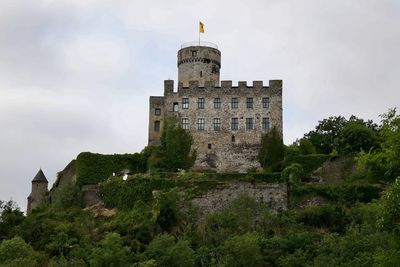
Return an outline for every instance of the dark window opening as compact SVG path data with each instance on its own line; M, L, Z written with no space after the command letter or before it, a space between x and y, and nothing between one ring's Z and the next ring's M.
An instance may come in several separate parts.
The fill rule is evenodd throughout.
M182 98L182 109L188 109L189 107L189 99L187 98Z
M189 130L189 122L188 118L182 118L182 128L186 130Z
M264 108L269 108L269 97L265 97L262 99L263 107Z
M221 127L221 125L220 118L214 118L213 125L214 131L219 131Z
M235 142L235 136L233 134L231 137L231 142Z
M219 98L214 98L214 108L216 109L220 109L221 107L221 99Z
M205 99L203 98L198 98L198 109L204 109L205 107Z
M252 130L253 128L253 118L246 118L246 130Z
M263 130L267 130L268 131L270 127L270 123L269 118L262 118L262 128Z
M237 109L238 107L238 98L232 98L231 101L231 108L233 109Z
M155 132L159 132L160 130L160 121L155 121L154 124L154 130Z
M176 102L174 103L173 104L173 111L176 112L178 111L178 106L180 105Z
M200 131L204 130L204 118L200 118L202 119L198 119L197 124L197 129Z
M200 71L200 77L204 76L203 75L202 71Z
M238 118L232 118L231 123L231 130L238 130Z
M161 109L160 108L156 108L155 111L155 115L157 116L161 115Z
M249 97L248 97L246 101L246 104L247 108L252 109L253 107L253 98Z
M212 148L212 144L208 144L208 149L211 149Z

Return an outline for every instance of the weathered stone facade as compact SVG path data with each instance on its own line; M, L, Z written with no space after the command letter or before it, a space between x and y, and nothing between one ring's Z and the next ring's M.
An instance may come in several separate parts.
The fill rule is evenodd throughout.
M257 157L260 146L261 135L274 127L282 134L282 80L270 80L268 86L264 86L262 81L254 81L251 87L245 82L239 82L238 86L233 86L231 81L219 81L220 53L216 48L203 46L192 46L181 49L178 54L179 81L177 90L174 90L174 80L164 80L164 96L150 96L149 123L149 144L158 144L160 140L160 135L165 119L170 116L177 116L182 126L192 134L194 142L193 147L197 152L197 158L193 169L213 169L219 171L235 171L244 172L251 168L256 168L260 166Z
M199 208L200 214L207 214L223 210L229 207L230 204L241 195L247 195L253 198L258 202L266 204L272 211L279 212L287 210L287 184L280 184L239 182L230 182L216 188L208 191L203 195L192 199L192 203Z

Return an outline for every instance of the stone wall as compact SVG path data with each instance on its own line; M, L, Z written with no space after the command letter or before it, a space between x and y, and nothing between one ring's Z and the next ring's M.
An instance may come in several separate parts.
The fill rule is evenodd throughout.
M223 210L229 207L230 204L242 194L252 197L257 201L267 204L273 211L278 212L287 210L287 188L286 184L257 183L241 182L229 182L207 191L202 195L192 199L192 203L199 208L200 214L207 214Z
M164 96L158 107L151 100L150 115L150 129L153 125L155 109L162 106L162 113L164 117L177 116L181 122L184 117L189 121L189 131L192 135L194 140L193 149L197 150L197 159L193 169L214 169L218 171L234 171L245 172L250 168L256 168L260 166L258 162L257 157L260 145L261 135L269 130L262 130L262 118L269 118L270 128L275 127L282 133L282 80L271 80L268 86L264 86L262 81L254 81L252 86L247 86L247 82L239 82L238 86L232 86L232 81L222 81L220 87L216 87L211 82L207 82L202 88L197 81L191 82L189 87L183 87L180 82L176 93L173 89L173 80L165 81ZM252 118L254 126L253 130L246 130L246 118ZM238 118L238 130L231 130L231 118ZM213 122L215 118L220 119L220 130L214 131ZM197 130L197 123L199 118L204 119L204 130ZM157 143L156 135L149 130L150 135L149 144ZM183 109L182 98L189 98L189 105L188 109ZM263 108L262 98L269 97L269 108ZM238 98L238 108L232 109L231 104L232 98ZM205 105L203 110L198 107L198 98L204 98ZM219 98L221 102L220 108L214 108L214 98ZM246 102L248 98L253 98L253 108L247 108ZM178 109L173 109L176 104Z

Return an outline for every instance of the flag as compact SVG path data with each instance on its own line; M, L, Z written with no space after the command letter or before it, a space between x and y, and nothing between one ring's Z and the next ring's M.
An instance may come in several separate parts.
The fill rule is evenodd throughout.
M204 25L200 20L199 25L199 29L200 33L204 33Z

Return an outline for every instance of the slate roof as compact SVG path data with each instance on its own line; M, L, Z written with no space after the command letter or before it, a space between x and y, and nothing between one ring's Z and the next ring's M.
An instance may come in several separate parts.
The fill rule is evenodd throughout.
M44 182L48 183L48 181L45 176L42 170L40 169L36 175L33 179L32 182Z

